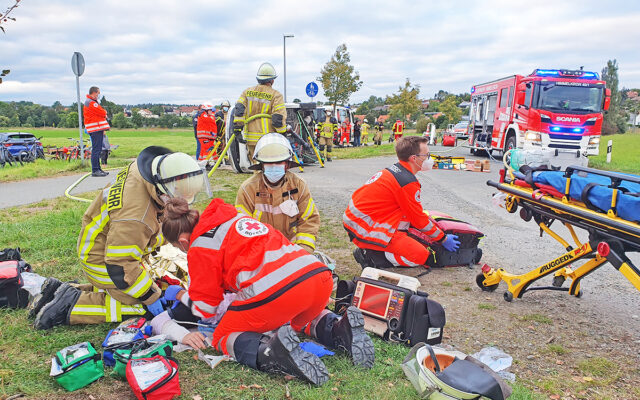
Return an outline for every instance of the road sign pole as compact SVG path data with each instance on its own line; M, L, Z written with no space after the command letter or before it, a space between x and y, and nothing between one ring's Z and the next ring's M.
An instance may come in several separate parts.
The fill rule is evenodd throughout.
M84 151L82 121L80 101L79 77L80 76L76 76L77 99L78 118L79 130L80 147L81 157L81 165L84 165Z
M611 162L612 144L612 140L609 140L607 146L607 151L606 162L609 163Z

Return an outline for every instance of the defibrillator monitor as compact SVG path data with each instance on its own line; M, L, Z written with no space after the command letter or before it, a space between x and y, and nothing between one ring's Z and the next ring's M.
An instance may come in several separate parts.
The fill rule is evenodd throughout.
M388 327L392 330L396 329L401 324L403 316L403 312L406 300L412 293L410 290L386 283L365 278L357 278L355 291L352 300L352 304L358 308L366 315L388 323Z

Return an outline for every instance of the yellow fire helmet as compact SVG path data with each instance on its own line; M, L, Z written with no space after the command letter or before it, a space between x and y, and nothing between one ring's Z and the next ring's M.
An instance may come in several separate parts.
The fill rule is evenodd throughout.
M156 187L162 192L172 197L180 197L186 200L190 205L194 202L197 194L203 192L209 197L211 197L211 191L207 177L203 170L191 156L181 152L177 152L156 156L151 163L151 170Z
M290 160L293 156L293 150L289 141L286 137L278 133L268 133L260 138L256 144L253 159L261 163L275 163L289 160L289 166L298 166L299 164ZM255 170L260 170L261 166L259 164L255 164L249 168Z
M265 62L260 65L256 77L259 83L260 83L272 80L276 78L277 76L275 69L271 63Z

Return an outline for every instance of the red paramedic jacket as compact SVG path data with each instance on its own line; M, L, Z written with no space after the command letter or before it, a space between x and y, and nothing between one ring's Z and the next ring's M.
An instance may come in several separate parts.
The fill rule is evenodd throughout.
M194 314L203 318L209 318L214 316L225 292L237 293L236 299L233 303L234 309L238 311L259 306L275 299L289 288L314 275L328 270L327 266L299 246L288 241L285 236L269 225L238 213L234 206L216 198L208 205L191 235L191 243L188 253L189 276L190 280L187 302Z
M87 95L83 107L83 116L85 128L89 134L100 131L109 130L110 127L106 119L107 111L95 100Z
M202 139L208 139L215 138L217 131L217 126L214 114L212 113L203 112L198 116L197 123L197 130L196 134L197 138Z
M410 225L423 232L434 241L441 241L444 237L444 233L430 217L424 213L420 199L421 185L405 161L399 162L377 173L362 186L353 193L350 203L343 215L343 224L346 230L353 236L363 242L386 247L390 241L396 230L406 230Z

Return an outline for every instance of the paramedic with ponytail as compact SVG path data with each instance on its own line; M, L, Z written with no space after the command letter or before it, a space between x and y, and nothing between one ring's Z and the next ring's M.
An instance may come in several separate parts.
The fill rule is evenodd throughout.
M355 191L347 208L343 215L343 224L354 244L358 247L354 252L354 258L363 266L376 264L367 254L367 250L374 250L384 252L386 259L394 265L406 267L425 265L430 254L429 249L409 236L406 231L410 225L424 232L436 242L441 242L447 251L457 251L460 243L457 236L452 234L446 235L428 215L424 213L421 201L421 185L416 177L417 172L431 170L433 163L427 144L428 138L413 136L398 138L395 148L399 162L375 174L361 187Z
M282 234L269 225L238 213L234 206L215 198L196 221L186 202L175 197L167 202L163 219L163 233L168 241L187 253L189 269L189 291L171 285L166 291L165 298L170 301L178 301L189 308L192 314L207 323L217 325L213 333L212 344L220 351L232 357L238 362L261 371L292 375L316 385L321 385L329 379L329 373L319 357L300 348L296 332L303 332L329 348L343 351L350 355L354 365L371 368L374 361L373 343L364 330L364 320L358 308L350 307L341 318L325 308L333 287L332 275L328 267L301 247L288 241Z

